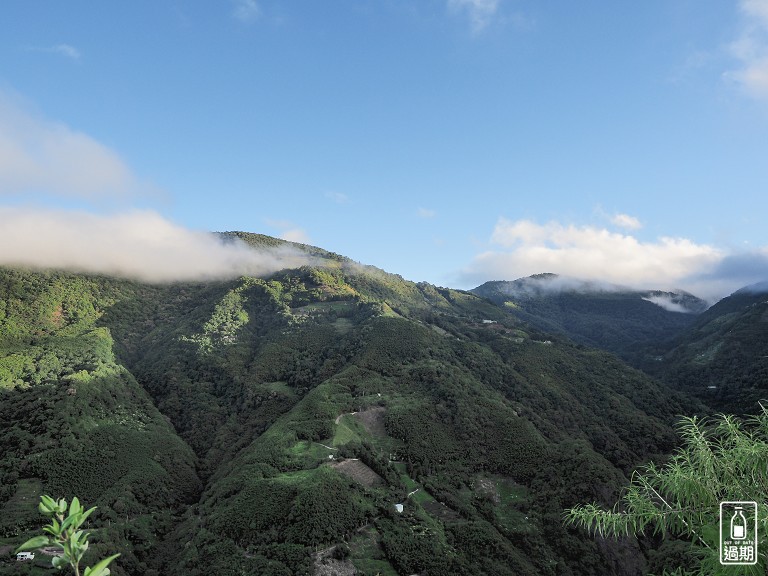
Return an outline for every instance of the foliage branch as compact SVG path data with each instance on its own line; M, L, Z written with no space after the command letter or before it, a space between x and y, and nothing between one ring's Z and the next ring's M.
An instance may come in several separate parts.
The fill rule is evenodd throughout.
M676 567L676 574L726 574L733 567L721 565L719 556L720 534L720 503L724 501L753 501L758 503L758 564L753 566L740 566L742 574L765 574L768 540L765 536L768 525L768 505L764 497L768 492L768 409L761 404L762 412L745 420L722 414L712 419L684 417L678 427L683 444L667 463L662 466L651 463L639 471L635 471L619 502L609 511L597 504L580 504L565 511L565 524L583 527L599 536L635 536L649 533L679 537L691 542L691 567Z
M39 505L40 512L50 519L50 523L42 528L46 535L39 535L30 539L19 547L16 552L28 551L50 546L59 547L63 555L53 557L52 565L59 570L68 565L72 568L76 576L81 576L80 563L89 545L88 538L90 534L81 530L83 524L96 508L84 509L76 496L69 505L65 499L56 500L46 495L42 495ZM82 576L107 576L111 573L107 566L121 554L116 554L97 562L93 567L88 567L82 572Z

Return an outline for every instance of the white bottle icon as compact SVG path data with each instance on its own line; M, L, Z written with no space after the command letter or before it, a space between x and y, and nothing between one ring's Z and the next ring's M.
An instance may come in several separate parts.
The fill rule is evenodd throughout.
M730 534L732 539L739 540L746 539L746 519L742 511L742 507L735 507L735 513L731 519L730 526Z

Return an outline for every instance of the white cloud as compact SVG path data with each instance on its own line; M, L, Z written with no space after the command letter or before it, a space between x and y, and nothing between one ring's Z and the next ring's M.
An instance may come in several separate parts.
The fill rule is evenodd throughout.
M672 295L668 294L656 295L645 297L643 299L656 305L668 311L673 312L688 313L692 311L683 304L683 303L675 301Z
M235 0L234 3L233 15L239 20L244 23L250 23L259 17L261 11L256 0Z
M255 250L239 242L224 243L213 234L189 230L173 223L154 212L142 211L113 215L98 215L82 212L13 207L0 207L0 265L63 269L81 272L106 274L154 282L224 278L245 275L265 275L284 268L291 268L311 263L307 256L290 248Z
M741 0L739 6L745 17L744 25L739 36L730 46L730 53L742 63L740 68L726 73L725 77L735 82L749 95L758 99L768 99L768 0Z
M458 12L467 12L474 32L479 32L485 28L491 21L498 10L499 0L448 0L448 6L451 11Z
M510 280L544 272L552 272L576 278L609 282L641 288L670 289L693 284L691 279L715 268L726 255L719 249L683 238L663 237L653 241L642 241L633 236L590 226L563 225L554 221L543 225L529 220L512 221L501 217L496 225L491 240L498 248L477 255L462 275L464 281L479 283L489 280ZM707 283L698 282L697 287Z
M292 222L287 220L280 220L268 219L264 222L272 228L278 230L278 237L284 240L305 244L310 244L311 241L307 232Z
M52 51L63 55L74 60L79 60L81 55L79 51L74 47L68 44L59 44L52 47Z
M743 0L740 4L741 9L747 14L760 22L764 28L768 28L768 2L765 0Z
M437 214L435 210L423 208L418 208L417 213L418 216L425 219L430 219L434 218Z
M80 59L81 55L80 51L76 48L69 44L63 43L50 46L27 46L21 49L31 52L49 53L62 55L76 61Z
M349 202L349 197L345 194L337 192L326 192L325 197L338 204L345 204Z
M151 187L138 181L119 155L89 136L71 129L65 125L45 120L28 111L15 99L0 91L0 195L38 193L90 199L123 197L149 191Z
M632 216L625 214L616 214L611 218L611 222L615 225L622 228L629 230L638 230L643 227L642 223L636 218Z
M280 235L280 238L284 240L305 244L310 244L310 240L309 236L305 230L298 228L292 228L283 231Z

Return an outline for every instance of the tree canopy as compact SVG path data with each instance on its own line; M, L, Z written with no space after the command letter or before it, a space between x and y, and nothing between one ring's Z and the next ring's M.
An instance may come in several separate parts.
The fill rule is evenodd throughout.
M633 474L630 484L612 510L593 504L581 504L567 510L565 516L566 524L581 526L600 536L643 535L650 532L672 538L679 538L690 543L686 556L676 567L661 566L666 573L673 568L677 574L733 574L733 567L721 565L720 536L720 502L751 501L757 503L758 544L756 553L757 565L740 567L739 574L764 574L767 563L765 531L768 526L768 507L765 497L768 492L768 409L761 404L761 413L744 419L722 414L710 419L684 417L678 427L684 443L665 465L651 464Z

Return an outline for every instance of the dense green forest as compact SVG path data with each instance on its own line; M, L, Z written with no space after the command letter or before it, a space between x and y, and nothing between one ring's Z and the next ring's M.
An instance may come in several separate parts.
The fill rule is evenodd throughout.
M768 398L768 283L763 283L742 289L723 299L698 317L696 322L681 333L668 346L649 348L647 355L650 359L642 366L646 371L657 376L673 387L699 398L718 411L742 415L756 413L759 401Z
M159 533L173 525L173 517L197 499L202 487L196 471L197 457L178 435L128 369L115 358L111 330L100 322L105 310L133 292L129 284L57 273L36 273L5 269L0 272L0 461L0 543L13 542L41 524L36 505L42 492L80 496L99 505L99 530L93 554L99 554L110 548L124 550L125 573L148 573L146 561Z
M685 292L635 291L604 287L599 284L563 279L553 274L541 274L509 282L503 281L488 282L471 291L502 306L516 317L543 330L564 334L575 341L614 353L632 365L666 382L673 388L694 396L716 411L743 415L757 413L759 401L768 397L768 283L759 283L739 290L706 309L704 302ZM655 299L670 309L651 303Z
M45 555L20 568L12 560L11 550L43 524L35 506L41 494L80 499L99 508L90 521L94 559L118 550L123 555L110 566L114 574L312 574L341 565L360 574L552 575L641 574L661 562L657 539L605 541L563 525L563 510L581 502L613 503L635 466L670 453L679 442L673 427L678 417L704 408L609 354L540 331L488 300L466 292L413 283L316 248L302 247L318 259L314 266L282 271L266 278L157 285L60 272L0 269L0 574L47 573ZM231 233L257 248L281 242L264 236Z
M648 362L650 348L662 347L693 323L707 307L705 302L686 292L666 292L655 290L642 291L610 285L564 278L554 274L540 274L512 281L489 281L471 291L505 308L515 317L544 331L564 334L576 342L610 351L636 367Z

